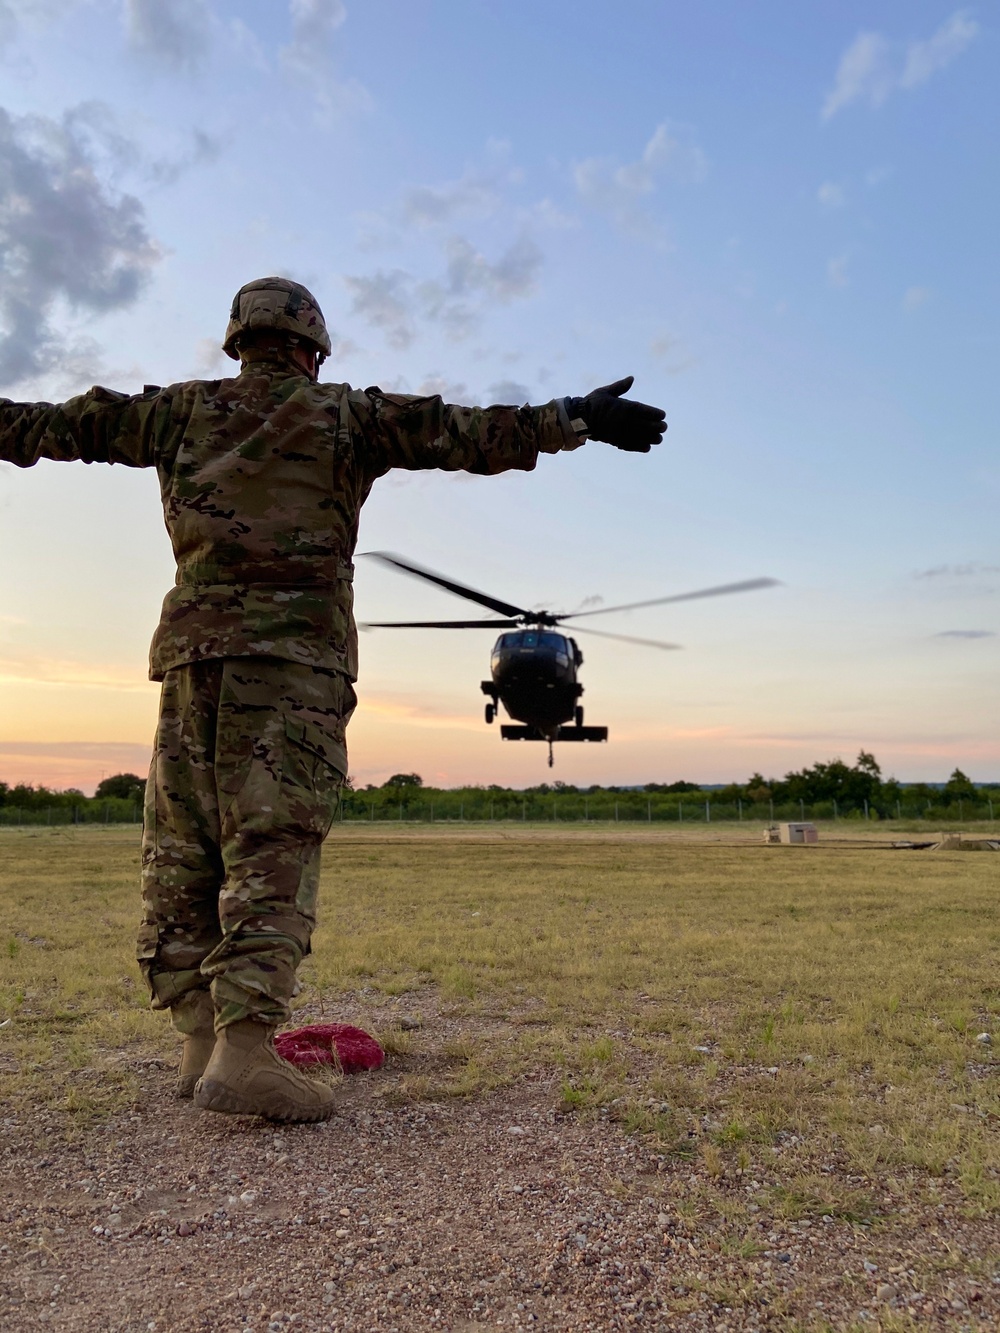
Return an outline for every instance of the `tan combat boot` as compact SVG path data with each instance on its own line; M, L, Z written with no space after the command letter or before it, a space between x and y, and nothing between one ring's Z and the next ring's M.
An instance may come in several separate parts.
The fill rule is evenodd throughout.
M255 1115L279 1122L314 1122L328 1119L334 1113L334 1090L331 1084L308 1078L278 1056L272 1045L273 1028L253 1020L243 1020L224 1027L218 1032L214 1052L194 1093L195 1105L202 1109L231 1114Z
M171 1006L171 1018L174 1028L184 1037L180 1067L176 1084L176 1095L183 1099L190 1099L194 1093L195 1086L209 1062L215 1046L216 1038L214 1028L214 1007L211 994L207 989L199 989L187 993Z

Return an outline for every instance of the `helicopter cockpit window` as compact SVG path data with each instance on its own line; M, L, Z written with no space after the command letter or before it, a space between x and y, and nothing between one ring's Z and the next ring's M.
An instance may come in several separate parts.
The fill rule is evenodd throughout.
M540 645L558 652L566 653L567 647L565 638L561 635L553 633L545 633L540 636Z
M518 636L519 640L519 646L522 648L534 648L538 646L539 635L535 632L525 632Z

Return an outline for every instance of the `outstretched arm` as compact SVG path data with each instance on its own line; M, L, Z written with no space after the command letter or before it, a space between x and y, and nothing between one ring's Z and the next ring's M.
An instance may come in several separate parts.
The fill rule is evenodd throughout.
M59 405L44 403L24 404L0 398L0 459L20 467L30 467L40 460L99 462L116 463L134 467L154 466L158 422L165 427L169 416L169 400L158 390L132 396L96 387Z
M544 406L468 408L445 404L441 398L387 394L376 388L368 389L364 396L375 424L373 443L383 472L394 466L410 469L437 468L492 474L513 468L531 470L540 454L578 448L588 438L604 440L626 450L647 452L653 443L659 442L666 427L662 410L621 398L633 382L631 377L581 398L556 399Z
M357 420L375 457L378 474L393 468L461 470L479 474L496 474L510 469L533 470L539 454L577 448L584 441L572 427L562 398L539 407L465 407L446 404L438 395L424 397L387 393L371 387L363 394L368 410L357 414Z

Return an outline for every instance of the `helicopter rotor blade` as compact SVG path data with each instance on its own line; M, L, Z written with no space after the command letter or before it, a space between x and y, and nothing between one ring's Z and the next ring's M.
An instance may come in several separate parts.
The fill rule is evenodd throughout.
M692 592L609 607L604 607L572 613L555 618L561 621L565 619L591 616L691 600L751 591L780 585L780 581L772 578L757 578L750 580L698 590Z
M582 633L617 641L667 650L681 650L683 646L678 644L594 630L588 627L577 627L570 624L565 627L573 634Z
M532 614L524 609L492 597L420 566L404 560L389 552L374 551L360 553L414 576L434 584L458 596L477 603L505 616L527 616Z
M429 622L368 622L359 624L358 628L364 630L379 628L414 628L459 629L471 628L510 629L520 628L520 622L514 620L494 619L492 620L445 621Z

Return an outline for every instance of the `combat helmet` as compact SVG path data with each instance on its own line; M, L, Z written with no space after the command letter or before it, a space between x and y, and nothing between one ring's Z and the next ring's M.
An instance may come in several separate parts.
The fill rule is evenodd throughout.
M237 345L241 334L254 331L274 330L297 336L315 345L324 359L332 351L331 342L319 304L307 288L291 280L279 277L270 277L255 280L242 286L234 298L222 348L232 359L240 359Z

